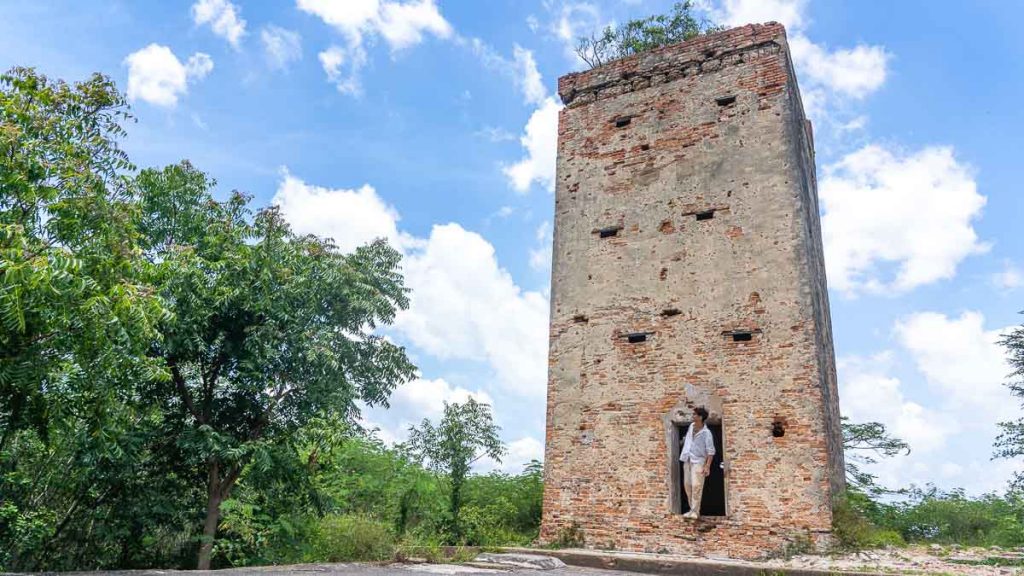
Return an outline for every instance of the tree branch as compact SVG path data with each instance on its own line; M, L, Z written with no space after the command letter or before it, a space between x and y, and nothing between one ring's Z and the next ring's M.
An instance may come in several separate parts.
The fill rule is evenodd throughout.
M199 424L205 424L206 420L196 409L195 405L184 378L177 364L176 360L169 358L167 362L171 370L172 379L180 396L188 411L196 420Z

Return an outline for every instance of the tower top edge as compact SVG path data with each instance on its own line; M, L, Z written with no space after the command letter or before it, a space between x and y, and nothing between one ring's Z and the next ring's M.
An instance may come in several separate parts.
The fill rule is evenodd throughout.
M769 46L785 50L787 45L785 27L776 21L760 24L750 24L696 37L692 39L621 58L588 70L566 74L558 79L558 92L563 104L570 105L582 94L597 92L608 86L641 80L680 67L700 67L704 62L719 61L724 57Z

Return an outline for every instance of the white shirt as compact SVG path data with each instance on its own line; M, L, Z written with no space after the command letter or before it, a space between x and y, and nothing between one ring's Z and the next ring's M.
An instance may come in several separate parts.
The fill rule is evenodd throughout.
M693 464L703 464L708 456L714 456L716 452L714 445L713 437L706 425L701 428L701 430L694 435L693 430L693 424L691 423L688 428L680 455L680 461L684 462L688 461Z

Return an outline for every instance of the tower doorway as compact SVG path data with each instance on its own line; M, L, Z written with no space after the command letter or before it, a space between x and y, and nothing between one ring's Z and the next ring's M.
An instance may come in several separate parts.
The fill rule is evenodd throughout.
M705 480L701 502L701 516L726 516L726 506L724 472L722 465L724 452L723 445L722 423L709 423L705 424L712 434L716 453L713 459L709 475ZM684 472L682 462L676 462L679 469L678 476L680 484L678 490L681 501L681 514L689 512L690 508L683 485ZM679 448L683 446L689 423L677 426L677 440Z

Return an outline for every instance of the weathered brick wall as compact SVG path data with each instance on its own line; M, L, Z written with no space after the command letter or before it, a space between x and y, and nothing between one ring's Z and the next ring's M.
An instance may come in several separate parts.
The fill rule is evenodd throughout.
M554 540L568 525L578 525L590 547L757 557L776 550L796 535L828 539L831 497L844 483L834 363L817 206L810 127L805 120L782 26L770 24L742 27L632 57L559 79L559 92L566 105L560 115L554 238L543 540ZM672 485L679 480L671 453L672 420L703 403L723 422L728 515L694 523L672 512ZM755 332L750 342L734 342L725 335L735 329ZM629 344L626 333L649 332L647 342ZM774 421L784 422L786 435L776 439L770 432ZM697 221L695 213L714 209L713 219ZM600 229L622 227L602 239Z

